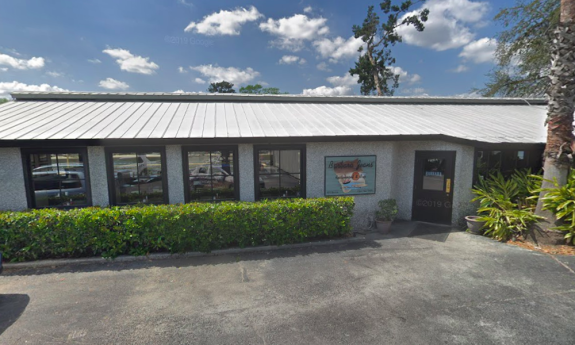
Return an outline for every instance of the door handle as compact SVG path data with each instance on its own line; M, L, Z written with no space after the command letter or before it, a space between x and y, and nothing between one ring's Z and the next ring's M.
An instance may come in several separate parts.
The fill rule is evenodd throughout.
M451 191L451 179L447 179L446 182L446 193L448 193L448 195Z

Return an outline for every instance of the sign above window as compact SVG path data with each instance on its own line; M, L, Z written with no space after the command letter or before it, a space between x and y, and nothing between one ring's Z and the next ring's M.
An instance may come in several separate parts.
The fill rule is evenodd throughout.
M325 195L328 196L354 195L375 194L376 158L376 156L329 156L325 158Z

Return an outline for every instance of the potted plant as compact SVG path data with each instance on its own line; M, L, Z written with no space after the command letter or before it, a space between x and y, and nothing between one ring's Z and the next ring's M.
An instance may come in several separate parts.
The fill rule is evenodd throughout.
M398 212L397 204L395 199L385 199L379 201L378 204L379 208L376 213L376 225L378 232L385 234L385 233L389 233L391 225L393 221L396 217Z
M471 233L481 235L483 232L483 226L484 228L486 222L481 220L480 221L481 217L479 216L466 216L465 218L468 228Z

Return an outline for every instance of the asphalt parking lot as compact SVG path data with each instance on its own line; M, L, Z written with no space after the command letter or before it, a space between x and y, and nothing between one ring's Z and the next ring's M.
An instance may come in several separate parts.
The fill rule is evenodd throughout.
M398 224L393 236L369 235L365 240L342 244L229 255L99 264L87 264L38 269L6 270L0 278L0 344L282 344L574 344L575 335L575 257L553 257L460 232L444 232L411 223Z

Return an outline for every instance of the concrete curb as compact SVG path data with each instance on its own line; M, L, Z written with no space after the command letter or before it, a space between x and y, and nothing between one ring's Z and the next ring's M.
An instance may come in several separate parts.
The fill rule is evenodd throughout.
M242 248L234 248L215 250L209 253L197 252L188 252L179 254L161 253L153 253L147 256L135 256L123 255L113 259L106 259L99 257L65 259L43 260L27 262L11 263L3 263L4 269L23 269L53 267L81 264L104 264L118 262L128 262L141 261L158 260L178 258L202 257L252 253L312 247L317 246L324 246L353 243L362 242L366 240L365 236L353 237L343 239L301 243L278 246L266 246Z

